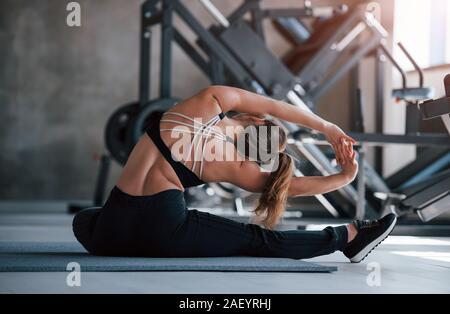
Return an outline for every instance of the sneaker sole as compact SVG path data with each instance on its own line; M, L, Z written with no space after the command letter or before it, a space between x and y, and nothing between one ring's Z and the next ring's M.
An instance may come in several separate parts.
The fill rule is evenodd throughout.
M395 219L386 231L381 235L369 244L362 250L357 254L351 258L349 260L353 263L358 263L365 259L374 249L388 237L393 230L396 224L397 220L397 218L395 218Z

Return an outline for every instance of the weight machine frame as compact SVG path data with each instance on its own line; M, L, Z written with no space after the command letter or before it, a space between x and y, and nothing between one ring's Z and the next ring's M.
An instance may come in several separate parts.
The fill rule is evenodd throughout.
M268 95L267 91L237 59L227 48L224 43L217 39L211 32L204 28L179 0L146 0L142 6L141 21L141 48L140 58L141 62L139 102L144 107L151 97L149 88L150 84L150 59L151 27L160 24L162 28L161 35L161 65L159 98L171 97L170 89L171 75L170 70L171 48L169 43L174 40L180 47L206 75L215 83L224 77L217 73L217 68L226 69L227 73L233 78L234 85L260 94L264 94L279 99L285 99L294 104L309 110L298 93L302 89L295 77L287 71L292 81L284 86L277 85ZM305 155L322 174L327 175L337 172L322 151L314 145L297 143L294 149ZM199 46L208 54L208 61L187 41L172 23L174 14L178 15L191 29L197 35L200 42ZM348 186L338 192L356 207L357 193L353 186ZM318 199L333 216L339 216L338 210L322 195L317 195ZM291 10L275 10L267 11L267 15L274 14L278 16L285 14L292 16ZM243 12L243 8L238 8L234 13L235 19L239 17L239 12ZM296 130L298 126L286 125L291 131ZM308 10L298 10L297 14L308 14ZM160 9L156 8L158 3L162 4Z

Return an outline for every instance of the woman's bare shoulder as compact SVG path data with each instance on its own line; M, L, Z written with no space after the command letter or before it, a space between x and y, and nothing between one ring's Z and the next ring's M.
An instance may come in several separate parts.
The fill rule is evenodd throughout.
M170 109L169 112L176 112L181 113L188 116L192 118L206 118L218 114L223 111L217 100L209 90L209 88L205 88L196 94L191 97L184 100L180 102Z

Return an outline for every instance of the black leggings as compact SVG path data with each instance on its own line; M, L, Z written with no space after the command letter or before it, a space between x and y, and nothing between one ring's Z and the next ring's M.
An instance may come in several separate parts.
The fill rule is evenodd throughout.
M131 196L114 187L103 209L81 211L74 217L73 230L78 241L91 253L97 255L121 256L168 257L207 257L230 256L286 257L296 259L303 259L332 253L337 250L343 250L347 242L347 230L345 226L335 227L328 227L321 231L271 231L254 224L246 224L195 210L187 210L183 193L178 190L168 190L149 196Z

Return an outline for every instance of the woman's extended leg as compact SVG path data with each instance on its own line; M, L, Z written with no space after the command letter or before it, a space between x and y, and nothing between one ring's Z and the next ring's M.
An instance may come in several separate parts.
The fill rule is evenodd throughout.
M360 262L374 248L389 235L396 223L395 214L389 214L378 220L368 221L354 221L353 232L347 232L347 226L328 227L321 231L272 231L253 224L246 224L195 210L186 210L182 192L177 190L171 190L159 193L155 196L135 197L127 195L114 188L107 203L102 210L85 210L76 215L73 224L73 229L76 237L90 253L101 255L121 256L176 257L196 257L235 256L240 255L266 257L284 257L296 259L303 259L332 253L339 249L353 262Z
M176 248L172 251L175 256L234 256L238 255L268 257L283 257L297 259L309 258L332 253L337 250L343 250L347 243L347 226L334 227L328 227L321 231L304 231L300 230L284 231L272 231L253 224L246 224L196 210L190 210L183 224L177 228L174 237Z

